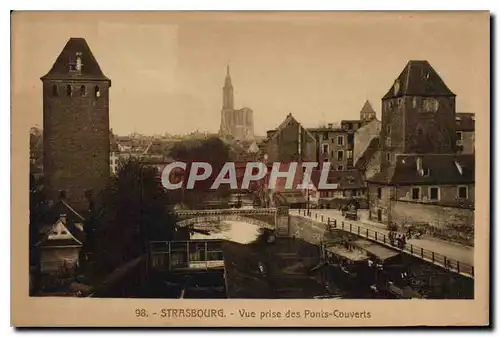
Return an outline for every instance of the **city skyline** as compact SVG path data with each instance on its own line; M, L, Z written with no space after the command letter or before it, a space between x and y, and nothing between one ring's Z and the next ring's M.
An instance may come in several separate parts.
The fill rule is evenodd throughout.
M430 16L407 21L395 31L394 20L420 15L415 13L392 16L375 16L362 22L338 13L331 15L323 14L313 22L304 13L294 24L276 19L275 15L241 14L238 20L207 15L203 20L197 20L197 14L175 13L142 14L135 18L120 14L101 20L94 20L84 13L68 14L65 21L50 22L50 15L41 16L31 13L16 21L19 34L12 47L18 61L13 63L13 96L25 98L18 100L18 109L24 114L32 114L40 126L42 115L40 77L45 74L69 37L84 37L99 60L104 74L113 80L110 95L110 127L118 134L140 133L145 134L184 134L194 131L216 133L220 125L220 114L226 65L230 62L236 105L253 109L256 135L263 136L268 129L275 128L289 112L307 127L348 119L357 119L365 101L370 100L380 120L381 99L409 60L427 59L457 96L457 111L483 113L488 110L488 103L479 99L480 93L474 83L481 82L479 67L485 53L477 49L484 44L476 33L484 27L458 13L451 14L447 20L437 20ZM42 45L32 43L47 34L52 37ZM397 42L398 48L391 48L391 41ZM171 119L172 113L183 118Z

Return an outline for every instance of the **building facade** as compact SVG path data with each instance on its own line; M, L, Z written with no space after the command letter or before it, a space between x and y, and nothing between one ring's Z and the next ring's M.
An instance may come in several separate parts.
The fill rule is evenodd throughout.
M276 129L267 131L267 137L260 145L260 149L261 155L266 162L280 162L284 163L310 161L317 161L317 149L316 140L312 133L306 129L289 113L284 121Z
M234 109L234 91L229 70L229 66L227 66L227 70L224 87L223 88L223 103L221 113L221 124L219 134L222 139L230 139L238 141L254 141L254 135L253 112L250 108L245 107L241 109Z
M456 145L458 153L471 154L475 153L475 117L474 113L456 113Z
M354 149L354 131L351 130L347 131L340 128L325 127L321 128L307 129L316 137L318 148L317 150L318 154L318 161L322 162L327 161L331 163L331 169L340 171L352 169L354 165L353 157Z
M45 185L48 198L52 200L63 198L78 210L87 209L90 198L97 193L105 186L110 174L109 104L109 90L111 86L111 80L104 75L84 38L70 38L48 73L41 78L43 85L43 146Z
M370 213L370 218L376 221L401 225L410 222L425 222L430 225L443 227L461 225L473 225L474 199L474 155L456 153L456 135L455 96L427 61L410 61L382 100L382 122L379 142L380 154L380 171L368 179L368 194Z

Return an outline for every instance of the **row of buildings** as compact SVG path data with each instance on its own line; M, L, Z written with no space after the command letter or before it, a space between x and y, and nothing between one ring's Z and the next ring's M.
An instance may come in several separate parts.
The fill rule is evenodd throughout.
M367 101L361 110L359 120L344 120L338 128L332 124L317 128L305 128L290 113L277 128L270 130L261 142L253 134L253 114L249 108L234 110L233 88L228 68L223 91L220 136L229 142L235 141L265 163L303 161L330 162L332 166L328 179L338 187L330 190L285 191L280 187L266 194L263 203L283 203L299 206L312 201L327 207L335 207L339 200L358 199L364 201L372 219L385 223L419 220L434 224L453 223L469 225L473 223L474 193L474 114L456 113L455 96L427 61L410 61L382 99L381 121L377 119L375 111ZM77 253L84 239L82 224L95 195L105 186L121 155L130 153L125 140L119 141L111 152L109 116L109 94L112 80L105 76L84 38L71 38L60 53L49 72L41 78L43 85L43 188L49 207L36 222L36 246L42 248L41 263L47 269L59 268L58 261L64 260L67 265L79 263ZM165 156L164 142L147 142L136 152L139 157L147 156L155 147L161 148L156 163L161 166L170 160Z
M286 194L290 195L290 204L301 206L313 202L322 207L335 207L344 200L358 198L369 210L370 218L378 222L402 224L412 222L423 222L440 227L451 225L473 225L474 199L474 113L456 113L456 96L427 61L412 61L406 65L382 99L382 111L381 122L376 118L376 114L368 101L361 110L359 120L341 122L341 127L336 127L306 128L289 113L284 122L275 129L268 131L267 137L259 146L262 160L268 162L282 162L330 161L332 170L329 175L329 182L338 182L336 189L328 190L296 191L274 190L286 201ZM296 181L300 182L302 177L297 177Z

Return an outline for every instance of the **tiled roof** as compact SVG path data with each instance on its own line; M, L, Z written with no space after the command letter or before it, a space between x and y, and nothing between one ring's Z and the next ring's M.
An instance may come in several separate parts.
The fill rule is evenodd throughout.
M417 96L455 96L455 94L449 89L441 78L429 63L428 61L422 61L410 60L389 90L383 98L384 99L399 97L404 95Z
M79 223L84 225L85 219L82 215L77 212L64 200L60 200L46 210L36 221L39 227L40 228L44 228L51 229L54 224L60 219L62 214L66 215L66 221L65 226L68 230L78 241L83 242L85 238L84 232L75 225ZM46 233L41 241L44 241Z
M366 186L360 171L356 169L351 170L346 170L340 171L332 170L328 173L327 184L337 184L336 190L361 189ZM321 175L321 170L313 170L311 179L313 184L317 187L319 186L320 179ZM322 190L324 189L318 188L318 190Z
M306 203L307 201L306 196L305 198L304 194L299 191L289 191L285 192L278 192L274 193L274 197L277 202L281 205L286 205L302 203Z
M435 184L441 185L448 184L467 184L474 183L475 179L475 158L473 154L410 154L406 155L397 155L396 160L396 164L393 169L383 170L372 177L369 181L376 183L409 185L416 184L432 185ZM418 173L417 166L417 160L421 160L422 171Z
M40 79L69 79L76 80L80 79L85 80L94 80L111 81L103 73L90 48L84 38L70 38L48 73ZM70 71L70 62L76 62L76 53L81 53L82 68L80 72Z
M457 111L456 116L456 131L463 131L468 132L475 131L475 117L474 113L458 113Z
M379 137L376 137L371 140L369 144L363 153L356 162L355 164L355 168L364 171L372 158L380 148L380 142Z
M375 112L370 102L367 100L363 106L360 112L363 113L375 113Z

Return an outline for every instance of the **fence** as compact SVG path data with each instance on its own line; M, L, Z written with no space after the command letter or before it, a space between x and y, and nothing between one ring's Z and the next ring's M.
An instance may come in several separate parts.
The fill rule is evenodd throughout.
M298 209L299 215L305 216L315 220L333 227L382 244L429 262L442 267L446 269L474 279L474 266L447 257L447 256L407 243L402 246L393 245L386 234L381 232L351 223L340 221L340 225L336 219L332 219L323 215L318 216L318 213L314 212L314 217L310 211Z

